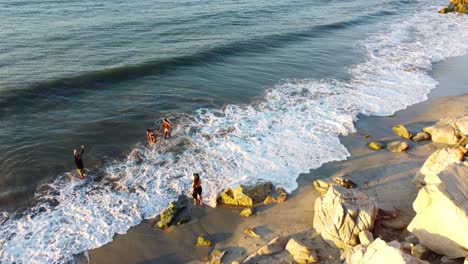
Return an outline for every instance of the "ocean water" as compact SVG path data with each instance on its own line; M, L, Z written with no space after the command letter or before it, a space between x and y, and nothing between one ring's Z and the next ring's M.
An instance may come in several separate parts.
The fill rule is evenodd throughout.
M119 1L101 0L72 2L59 0L29 1L0 1L0 144L0 263L65 263L71 261L74 255L110 242L114 234L123 233L146 218L154 217L181 194L189 194L193 171L201 174L206 202L214 207L216 195L227 187L269 180L289 191L295 190L297 176L330 161L346 159L349 154L337 137L355 131L353 123L358 115L387 115L427 99L427 95L438 83L428 75L433 63L468 53L468 16L456 14L440 15L438 1L308 1L304 0L212 1ZM173 124L172 138L150 146L145 143L145 128L158 127L162 118L169 118ZM86 180L77 180L71 149L86 145L84 160L89 172Z

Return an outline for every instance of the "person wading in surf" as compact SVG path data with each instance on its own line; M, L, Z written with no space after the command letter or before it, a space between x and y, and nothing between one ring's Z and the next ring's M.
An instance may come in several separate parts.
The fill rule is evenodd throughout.
M169 138L171 136L170 131L171 127L171 123L165 118L162 123L161 125L161 129L162 127L164 131L164 138Z
M202 192L201 181L200 177L198 173L193 173L193 177L194 177L192 185L193 193L192 191L193 202L195 207L197 203L197 197L199 197L200 203L201 206L202 204Z
M84 179L85 175L85 171L84 166L82 159L82 157L84 153L84 145L81 145L81 150L80 154L78 154L76 149L73 150L74 160L77 170L80 179Z
M154 133L151 129L147 129L146 132L147 139L149 143L149 144L153 144L156 143L156 137Z

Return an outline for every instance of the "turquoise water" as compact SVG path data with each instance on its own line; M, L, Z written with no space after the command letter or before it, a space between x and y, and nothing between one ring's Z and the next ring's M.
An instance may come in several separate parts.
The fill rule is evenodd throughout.
M468 50L467 17L454 14L444 16L437 14L437 3L424 1L281 1L79 1L0 1L0 146L0 263L55 263L62 263L71 259L72 255L110 242L115 233L123 233L144 219L155 216L180 194L188 194L192 172L199 172L203 178L205 202L214 206L215 195L228 186L267 180L290 191L297 187L296 179L300 173L330 161L345 159L350 155L337 137L354 131L353 123L359 114L386 115L427 99L427 94L438 84L427 74L434 62L465 54ZM145 141L145 128L158 127L163 118L169 118L174 124L173 137L149 147ZM82 144L86 146L84 161L89 176L83 181L77 180L71 151Z

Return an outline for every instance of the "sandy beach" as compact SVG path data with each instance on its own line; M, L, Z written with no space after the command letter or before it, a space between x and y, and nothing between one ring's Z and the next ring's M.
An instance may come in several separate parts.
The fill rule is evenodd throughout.
M443 118L457 117L468 114L468 78L463 71L467 68L468 55L444 61L434 65L430 75L440 83L430 94L427 101L397 112L392 117L360 116L356 124L357 132L340 138L352 156L346 160L328 163L319 168L303 174L297 180L300 187L294 192L289 194L286 203L255 206L255 213L246 219L237 215L242 208L223 206L213 208L206 206L189 207L192 220L183 226L171 226L168 230L162 231L153 228L154 220L147 220L122 235L115 235L113 242L88 252L89 262L94 264L115 263L198 263L214 249L228 250L223 259L223 264L242 260L276 236L284 236L294 238L310 248L315 249L322 263L341 263L339 259L340 252L324 242L312 227L314 212L313 208L315 199L320 195L311 184L315 179L343 176L355 182L360 190L377 200L379 208L387 210L399 209L401 220L408 224L414 215L412 204L417 193L415 187L411 184L411 180L429 155L439 147L429 141L419 142L407 141L410 149L401 153L393 153L386 150L375 151L367 147L367 143L376 140L386 143L400 139L391 131L394 125L403 124L411 131L417 132ZM403 229L400 233L388 232L377 223L373 232L387 241L403 236L408 232ZM265 259L265 263L293 263L292 258L284 252ZM215 244L210 247L196 247L195 243L198 235L203 235ZM262 237L254 239L242 233L247 228L251 228ZM433 263L439 262L434 258Z

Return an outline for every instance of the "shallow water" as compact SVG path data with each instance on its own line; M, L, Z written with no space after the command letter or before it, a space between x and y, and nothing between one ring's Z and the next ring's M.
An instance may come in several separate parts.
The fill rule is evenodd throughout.
M17 2L1 2L0 16L8 18L0 27L3 37L0 43L0 74L5 77L0 80L0 149L0 205L3 209L0 234L0 263L25 263L34 258L38 263L65 262L74 254L108 243L115 233L124 233L130 227L158 213L180 194L188 194L192 172L200 172L203 178L205 199L213 205L215 195L228 186L268 179L290 191L297 187L296 179L299 174L333 160L345 159L350 153L339 142L338 135L354 131L353 122L358 114L386 115L426 99L428 93L437 83L427 74L434 62L465 54L468 49L467 17L454 14L443 16L436 13L438 7L424 2L388 1L384 2L352 1L297 1L175 1L135 1L131 3L108 1L70 3L65 1ZM154 147L145 145L145 127L157 127L164 116L174 123L173 139L159 141ZM81 144L87 145L84 161L90 172L86 181L78 181L73 171L72 150Z

